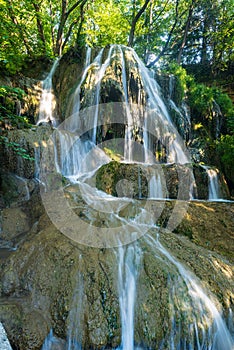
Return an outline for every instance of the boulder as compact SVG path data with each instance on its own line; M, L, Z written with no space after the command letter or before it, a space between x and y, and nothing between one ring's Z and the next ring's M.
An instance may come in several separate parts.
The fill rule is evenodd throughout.
M173 285L178 286L178 293L185 295L187 291L175 265L169 262L158 248L157 238L169 254L195 275L195 279L203 286L204 290L208 289L207 294L213 293L224 308L224 315L228 316L228 310L233 307L233 268L232 264L233 238L232 225L233 205L229 203L189 202L186 214L174 233L167 230L167 223L177 201L151 201L156 210L160 205L162 213L158 220L158 227L151 226L141 238L126 246L108 248L96 248L78 243L64 235L53 225L46 214L41 215L36 229L29 231L26 238L19 246L4 262L0 269L1 281L1 298L0 309L1 317L12 346L20 350L39 350L52 328L55 339L63 339L53 344L62 348L69 334L74 334L74 328L79 327L79 340L82 344L82 348L108 349L118 347L121 341L121 320L119 298L119 270L121 253L127 256L134 249L134 259L139 260L137 278L137 285L135 307L135 343L144 347L159 348L162 342L168 343L172 329L171 325L169 299L173 297L177 317L181 307L180 302L181 294L171 294ZM97 223L97 218L93 216L94 209L88 206L80 196L78 186L67 186L64 193L76 214L83 220L91 225L106 225L105 220L110 220L109 213L103 213L101 222ZM140 212L134 208L144 206L144 199L128 207L120 213L124 218L133 217ZM79 233L80 228L76 226L76 232Z

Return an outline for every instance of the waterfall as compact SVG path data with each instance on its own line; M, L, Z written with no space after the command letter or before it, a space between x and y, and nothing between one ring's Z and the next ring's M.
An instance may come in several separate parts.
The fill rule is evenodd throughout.
M124 150L124 160L130 162L136 161L133 152L133 143L137 142L142 145L145 165L156 163L156 153L163 153L159 162L184 164L190 161L183 144L165 106L157 83L132 49L112 45L104 59L104 50L102 49L92 63L90 48L86 53L85 66L72 98L72 115L54 131L51 141L47 148L47 152L41 162L42 169L46 175L47 166L52 168L52 173L57 172L79 185L79 190L86 205L91 207L98 220L100 215L101 219L105 226L106 231L100 227L95 227L95 216L93 225L86 226L84 231L88 238L88 244L92 246L93 232L95 236L95 243L101 241L101 247L117 247L115 251L118 262L118 272L117 277L121 323L121 344L118 350L132 350L136 349L134 342L134 322L135 306L137 298L137 283L141 260L143 254L136 240L149 230L154 224L152 213L141 207L136 217L125 218L121 213L132 203L132 198L115 198L102 192L87 182L100 166L110 161L98 143L97 130L100 125L110 123L111 105L106 104L106 110L101 107L101 91L104 75L111 70L113 63L113 54L120 54L121 72L118 77L111 75L117 86L119 78L124 96L121 96L125 110ZM194 276L165 249L159 241L147 235L147 243L169 263L176 269L179 275L178 280L178 286L186 285L186 291L189 301L183 301L183 296L178 296L178 292L173 284L175 280L169 281L172 332L169 337L169 347L165 348L171 350L232 350L233 342L215 302L213 302ZM78 272L72 307L69 314L68 339L68 350L80 350L83 342L83 312L82 305L84 290L84 283L82 275ZM142 87L147 100L144 112L138 108L134 108L130 102L128 90L129 78L126 65L128 54L137 67ZM166 198L165 180L160 176L161 166L158 168L154 165L155 172L150 172L149 183L149 198ZM187 335L182 339L182 324L178 326L176 303L177 298L181 298L181 308L189 309L187 316L191 319L187 331ZM48 350L51 343L55 341L52 331L44 343L43 350ZM140 167L138 174L139 197L141 197L142 188ZM82 103L92 105L91 109L87 110L82 114ZM129 190L130 182L126 178L118 185L123 185ZM187 187L186 176L181 176L183 183L182 191ZM47 161L54 155L54 167ZM65 205L62 212L70 221ZM125 237L124 243L120 244L119 236ZM118 114L115 123L121 123L121 119ZM47 120L53 120L48 111ZM176 343L177 337L181 338L181 342ZM118 66L113 70L117 75ZM86 124L84 134L82 124ZM192 190L190 178L189 190ZM178 209L174 214L178 217ZM112 238L110 232L115 233ZM36 174L40 173L37 168Z
M162 183L159 174L152 176L149 182L149 197L153 199L165 198L165 196L163 194Z
M53 138L53 143L55 162L55 171L59 173L73 181L78 181L79 178L86 174L88 177L88 173L92 173L98 169L102 165L109 162L110 160L102 150L94 145L90 140L83 141L75 134L69 132L65 130L58 130L60 129L54 131Z
M207 169L208 178L209 182L209 200L215 200L219 199L220 188L219 185L218 178L218 174L216 170L212 169Z
M177 131L175 127L172 122L166 107L161 97L159 85L157 84L156 80L151 77L150 72L145 66L134 51L132 51L133 56L137 62L139 70L144 86L146 92L148 97L147 105L151 112L153 113L154 119L157 119L156 129L160 131L159 139L161 139L163 143L167 143L168 151L168 161L183 164L190 162L188 155L184 151L183 143L180 139ZM152 125L149 123L153 121L148 116L145 120L145 124L144 128L151 131ZM149 143L148 138L143 142ZM170 134L169 140L166 142L165 141ZM146 135L146 129L144 134Z
M170 337L170 350L179 349L224 350L233 350L234 343L230 333L218 309L217 304L221 310L221 307L217 300L208 296L208 292L202 288L196 277L189 271L177 260L173 256L169 251L165 249L159 241L159 235L156 239L146 234L146 240L152 248L162 254L168 262L175 266L186 285L188 294L190 298L189 301L184 295L184 291L182 295L178 294L181 288L177 285L170 283L171 288L170 295L170 299L172 307L172 333ZM180 326L175 327L175 318L174 303L173 299L179 300L181 309L180 311L184 310L184 314L178 317L182 319L187 317L189 321L188 330L188 335L185 336L185 339L181 339L182 337ZM176 333L179 333L179 345L174 344L176 337ZM157 258L158 258L157 252L155 253Z
M211 200L216 200L220 199L221 190L220 187L218 177L218 171L207 166L202 165L202 166L206 171L208 178L208 199Z
M56 59L54 62L52 67L49 73L46 78L42 83L42 93L40 101L39 114L37 125L44 122L48 123L49 121L54 126L56 126L56 121L54 116L53 113L55 105L53 92L52 83L52 79L59 62L59 59Z
M82 350L82 346L83 314L84 316L83 309L83 288L84 284L83 277L82 273L79 271L77 276L76 285L73 295L72 307L71 308L69 312L68 321L68 331L67 350ZM82 261L82 257L80 254L79 259L79 265L80 267Z
M132 152L132 140L133 126L133 122L129 104L128 93L127 80L125 63L124 54L120 46L119 47L121 56L122 72L122 80L124 95L126 106L126 113L127 119L125 129L125 134L124 153L124 157L127 162L131 162L133 161Z
M53 330L51 329L48 335L45 340L41 350L51 350L56 349L57 346L59 346L59 342L57 338L53 336Z
M109 50L107 58L105 61L102 65L96 77L96 92L95 101L96 107L93 120L93 130L92 141L95 145L96 143L97 128L98 120L98 115L100 99L100 95L101 83L107 68L110 63L112 52L114 47L112 45L111 48Z
M90 65L91 57L91 50L92 52L91 47L87 47L86 54L85 64L85 68L89 66Z
M126 247L120 244L118 251L118 283L119 299L121 319L121 326L122 330L121 337L121 345L119 350L134 350L134 319L135 303L137 287L137 279L139 266L141 258L141 252L136 242L133 244Z
M96 70L100 69L103 51L103 49L101 49L99 53L92 63L90 63L91 55L91 48L88 47L86 53L85 65L83 74L72 98L71 104L72 103L73 104L72 109L72 115L68 117L68 122L65 121L64 125L63 125L65 129L71 132L76 132L80 127L80 121L79 117L80 107L80 97L81 89L82 85L87 77L88 73L91 69L95 69Z
M102 58L104 54L103 48L99 53L92 63L90 63L90 54L87 49L86 64L83 74L72 98L72 114L64 124L66 130L73 132L82 129L84 122L86 126L86 130L92 130L92 134L88 135L90 139L95 145L97 141L97 126L101 124L99 120L100 98L101 89L103 82L103 78L106 72L110 75L122 91L122 98L118 101L124 104L126 117L125 124L124 149L124 155L125 161L131 162L135 161L133 153L133 146L137 139L142 139L145 157L145 162L152 163L155 161L155 138L166 151L165 156L168 162L174 162L183 164L189 162L189 158L185 152L185 148L181 139L175 127L172 122L162 98L159 86L149 70L144 65L134 51L129 48L118 45L112 45L109 49L105 60L102 64ZM93 115L89 118L80 115L81 104L81 93L82 88L93 91L82 98L82 100L85 106L94 106ZM134 105L129 96L129 88L131 82L135 84L134 78L138 81L136 88L136 99L138 104ZM118 63L121 67L121 83L117 75L118 67L113 65L113 55L119 57ZM135 66L134 72L129 71L126 61L130 57ZM140 96L141 93L147 97L146 105L142 107ZM116 123L121 122L121 118L116 118ZM108 123L109 115L107 120L103 119L101 121Z

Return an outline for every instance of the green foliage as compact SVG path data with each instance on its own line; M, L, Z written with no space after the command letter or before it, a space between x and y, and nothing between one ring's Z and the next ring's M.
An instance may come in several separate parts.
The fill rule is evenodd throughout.
M28 121L28 120L25 116L21 116L16 114L16 106L23 98L26 95L23 89L6 86L0 86L0 102L1 100L0 109L0 126L3 130L6 126L9 128L27 128L31 126Z
M219 89L215 88L211 89L213 90L214 98L217 103L219 106L222 112L222 113L226 119L227 127L227 132L233 134L234 132L234 106L232 101L229 96L225 93L221 93L223 92Z
M176 103L180 104L186 94L188 89L187 85L190 80L192 80L192 77L188 76L186 70L181 66L174 61L166 65L166 67L161 71L164 72L167 74L173 75L176 79L176 86L175 88L177 96L176 97Z
M127 44L131 28L135 17L145 4L145 0L99 0L95 1L87 0L80 1L74 0L67 1L61 0L43 0L39 2L35 0L0 0L0 64L13 73L17 72L23 67L26 57L35 58L43 56L53 57L63 53L72 46L87 44L91 46L103 46L114 43ZM166 0L151 0L135 23L134 48L146 59L151 53L162 56L168 63L173 59L186 64L209 64L213 70L224 70L233 58L234 11L233 0L201 0L197 1L185 0L170 1Z
M25 91L19 88L17 88L6 86L0 86L0 97L4 97L8 96L12 98L16 98L21 99L25 96Z
M7 86L0 86L0 99L1 103L0 108L0 132L4 132L4 129L8 128L12 129L13 128L28 128L31 126L28 122L27 118L23 116L15 115L15 104L23 99L25 94L24 90ZM24 148L19 145L18 143L10 141L6 136L0 135L0 143L6 147L10 148L18 155L23 158L31 161L34 160L27 152Z
M224 172L226 178L234 185L234 138L234 134L230 135L222 135L220 141L217 142L217 150L220 157L222 168Z
M189 103L190 107L200 115L207 116L209 116L211 112L214 100L214 95L212 90L213 89L203 84L196 84L193 82L190 86L188 95L189 97Z
M194 113L199 117L206 118L212 120L213 116L213 109L215 102L218 105L224 118L228 133L234 133L234 107L232 101L227 94L223 93L221 90L216 87L209 87L203 84L196 84L194 80L193 80L188 92L189 100L189 104Z
M8 138L4 136L0 136L0 144L2 144L9 148L11 148L16 154L25 159L30 161L34 161L34 158L30 156L24 148L19 144L15 142L9 141L9 139Z
M120 44L127 45L127 38L130 28L129 22L123 16L121 11L120 6L113 1L104 1L100 3L93 2L89 8L86 13L86 20L84 26L84 31L86 35L86 42L89 46L94 47L92 46L104 47L109 44Z

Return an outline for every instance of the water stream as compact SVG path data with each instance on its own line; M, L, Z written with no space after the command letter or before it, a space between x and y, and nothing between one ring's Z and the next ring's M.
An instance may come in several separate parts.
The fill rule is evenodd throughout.
M53 113L54 111L55 104L53 91L52 80L54 74L59 62L59 58L55 60L51 69L49 73L45 79L42 83L42 93L40 101L39 114L37 125L44 122L46 123L50 122L53 126L56 126L56 121Z
M74 133L80 128L81 124L80 125L81 122L79 117L80 107L80 101L81 87L87 77L90 70L90 69L94 69L98 71L100 69L102 56L103 52L103 49L101 50L92 63L90 62L91 56L91 49L87 47L86 54L85 65L83 73L74 93L72 97L71 105L71 109L72 111L70 116L69 114L69 117L68 122L63 123L63 128L69 131Z
M87 205L105 214L109 221L115 220L128 225L125 234L133 235L137 232L141 232L145 226L147 231L153 224L151 216L143 209L137 219L133 218L126 219L119 215L120 210L132 202L130 198L114 198L98 190L87 182L100 166L111 161L97 143L97 129L99 124L100 98L103 77L112 63L113 53L120 55L120 60L122 67L122 86L127 119L124 140L124 161L133 162L132 142L135 142L133 119L131 107L129 102L127 69L126 64L126 50L130 54L137 67L147 99L147 109L144 114L145 119L136 125L142 132L145 164L156 162L155 158L154 137L166 148L166 163L170 162L182 164L191 162L175 127L172 122L162 98L158 84L133 50L116 45L112 45L109 50L103 63L103 49L91 63L91 51L87 50L85 67L72 99L73 105L71 118L55 131L52 138L55 170L74 182L80 185L80 190ZM156 256L177 268L179 283L185 282L186 300L179 305L186 310L185 315L189 320L186 331L182 329L185 324L178 325L175 299L182 298L176 289L176 283L174 279L169 283L172 329L168 347L159 347L163 350L233 350L233 341L217 305L210 293L202 288L196 277L165 249L158 239L146 234L145 239L154 252ZM137 348L134 342L134 319L138 285L138 276L141 266L142 252L137 241L128 245L118 243L114 251L117 258L118 270L117 278L121 324L121 343L118 350L133 350ZM83 319L82 300L84 292L82 275L78 272L78 282L69 316L67 350L81 350ZM92 88L94 92L91 103L94 107L90 127L91 133L84 140L77 132L81 125L81 87L88 81L94 81ZM158 199L166 197L165 185L158 172L152 173L149 182L149 197ZM51 331L43 346L42 350L51 350L54 339ZM53 120L51 103L47 103L50 110L43 120ZM213 188L215 181L212 180L211 186L212 200L218 195ZM139 168L138 175L139 194L141 192L141 176ZM52 72L49 79L51 83Z
M76 281L71 308L69 312L68 323L67 350L82 350L82 334L83 328L82 326L84 321L83 319L84 314L83 310L84 304L83 306L84 300L84 286L83 275L80 269L77 274ZM82 255L79 255L79 267L82 263Z
M207 171L209 182L209 200L216 200L220 198L219 193L220 195L220 188L218 180L218 174L216 170L212 169L207 169Z
M122 331L121 336L121 344L118 350L134 350L134 325L135 303L137 291L137 281L138 271L141 259L141 255L142 253L136 241L133 245L126 246L120 245L118 249L118 284L119 300L121 319L121 327Z
M160 242L159 235L155 238L147 234L145 238L152 248L156 256L160 253L171 263L177 268L180 276L186 285L188 294L190 298L188 299L183 295L178 294L180 290L178 282L170 283L172 309L174 310L174 304L173 299L179 299L181 303L181 314L179 318L189 318L188 335L183 339L181 325L177 326L176 327L175 312L172 312L173 331L171 335L170 350L174 349L183 350L181 349L218 350L233 350L234 342L220 311L222 309L221 306L215 298L203 288L201 286L197 278L176 259ZM176 333L179 333L179 343L175 345Z
M203 166L205 165L201 166L205 169L208 177L208 199L212 201L219 200L221 197L221 189L219 183L218 175L218 171L207 166Z
M163 193L162 182L159 174L152 176L149 182L149 198L154 199L160 199L165 198L165 194Z

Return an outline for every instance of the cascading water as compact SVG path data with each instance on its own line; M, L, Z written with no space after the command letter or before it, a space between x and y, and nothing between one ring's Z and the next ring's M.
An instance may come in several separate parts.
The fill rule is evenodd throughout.
M179 349L224 350L233 350L234 346L234 342L222 316L217 307L218 304L220 309L222 309L217 300L213 301L206 291L201 287L196 277L191 274L183 265L176 260L170 252L163 247L159 240L159 235L156 239L149 235L145 235L146 239L149 245L151 245L158 259L158 253L160 253L171 263L176 267L183 281L185 282L189 299L186 299L183 295L179 295L181 280L176 286L175 282L169 283L171 291L170 294L170 301L172 305L172 333L170 337L170 350ZM174 303L173 299L181 301L180 310L181 313L178 318L182 320L188 318L189 320L187 335L183 336L184 329L181 329L181 324L178 325L174 309ZM177 337L178 343L174 344ZM182 291L183 294L186 292Z
M118 350L132 350L137 349L134 340L134 321L135 305L137 297L137 281L143 253L136 242L126 246L119 244L118 235L123 233L129 235L150 229L153 224L152 216L148 215L146 210L142 209L136 219L122 217L119 212L131 203L131 199L114 198L103 193L85 182L101 165L111 161L97 144L97 132L100 116L104 118L105 114L99 105L103 79L106 71L111 69L113 62L113 54L120 55L121 69L120 82L124 96L121 97L125 104L125 117L126 124L124 138L124 152L125 161L135 162L132 145L138 137L143 145L144 163L155 163L157 158L156 154L158 150L154 143L159 143L165 151L166 162L172 162L184 164L189 162L189 158L183 148L183 144L180 140L160 95L159 88L157 84L133 50L115 45L110 47L109 51L103 64L103 49L90 64L90 49L87 52L85 69L72 99L73 103L72 114L68 121L59 127L54 134L52 139L55 162L54 170L78 183L86 203L96 210L105 213L105 224L118 222L117 228L127 224L127 229L118 229L113 246L119 246L115 251L118 261L118 286L121 327L121 343ZM180 285L185 283L188 301L183 304L182 296L178 295L176 289L169 282L171 311L171 332L168 345L161 345L160 350L233 350L233 341L228 330L216 305L200 286L195 277L164 248L159 241L147 235L146 243L155 250L155 254L175 267L179 274L178 278ZM131 55L143 87L144 93L147 97L147 109L139 116L132 117L132 110L129 100L129 78L126 67L127 55ZM70 312L70 320L67 350L81 349L81 343L85 343L81 338L83 323L82 307L78 304ZM149 198L166 198L166 193L160 176L157 172L149 178ZM180 307L188 310L186 316L190 321L187 331L182 329L183 323L178 327L176 303L177 298L181 299ZM93 106L93 113L82 115L81 111L84 100ZM42 350L49 350L54 338L51 332ZM83 287L75 291L78 303L82 301ZM86 99L81 92L84 87L93 92ZM78 133L83 123L87 123L85 135ZM139 195L141 192L141 172L138 168ZM82 276L78 275L79 285L83 286ZM139 133L134 135L134 126ZM137 119L137 126L132 124Z
M116 45L110 47L106 58L102 64L103 48L99 53L91 64L90 61L90 49L87 49L85 68L71 101L73 105L71 115L58 127L56 139L62 139L58 142L64 146L60 148L59 156L60 160L57 159L57 163L62 174L68 176L75 176L80 174L80 167L78 163L82 157L78 157L74 158L74 154L86 154L96 145L97 131L100 119L103 112L102 108L100 112L101 91L103 78L107 70L113 69L113 60L116 56L120 56L121 72L121 81L120 88L122 91L126 120L124 143L124 160L128 162L134 162L133 145L135 148L136 138L142 137L145 160L146 163L154 163L156 160L156 153L164 150L166 161L184 164L190 161L183 148L183 142L179 140L179 136L172 122L165 106L159 92L159 87L148 71L133 50ZM141 78L142 93L147 96L146 106L143 112L140 99L137 96L138 106L134 108L132 103L129 103L129 86L131 78L125 62L129 55L135 62L136 69L134 74L138 76L138 82ZM89 115L82 115L81 93L85 88L93 90L89 97L82 98L88 106L93 106L93 112ZM51 97L52 77L56 68L57 62L55 62L51 71L45 81L48 83L47 92ZM50 100L46 105L45 113L42 120L52 120L53 109ZM160 144L161 150L156 149L155 143ZM41 105L44 105L44 98L42 95ZM86 134L84 135L79 132L84 129ZM137 156L139 159L139 151L137 151ZM139 135L141 129L142 131L142 136ZM42 121L41 116L38 120ZM65 166L61 166L64 162Z
M72 105L73 103L71 116L69 116L68 124L67 122L66 124L66 119L63 126L65 129L71 132L75 132L79 129L81 125L80 122L81 122L79 117L80 107L80 99L81 87L87 77L88 73L91 69L95 69L95 71L99 71L101 66L101 61L103 52L103 48L91 64L90 62L91 56L91 49L89 48L88 47L86 53L85 68L79 83L72 98L72 103L71 101ZM90 104L95 103L92 101L90 101Z
M137 290L137 278L139 266L141 258L141 251L136 243L126 247L120 244L118 251L118 281L119 299L121 318L121 329L122 327L121 346L117 349L122 350L134 350L134 320L135 302Z
M208 178L208 199L211 200L216 200L220 199L221 191L218 178L218 173L216 169L213 169L207 166L202 165L202 166L206 171Z
M44 81L42 83L42 95L40 100L39 115L37 123L37 125L44 122L46 123L51 122L51 123L54 127L56 123L53 113L55 103L54 102L54 98L52 86L52 79L59 62L58 58L57 60L55 60L51 69L48 75Z
M77 277L76 286L74 291L73 298L72 306L69 312L68 321L68 331L67 350L81 350L82 348L82 332L83 316L84 314L82 309L83 307L83 296L84 292L83 289L84 285L83 276L81 272L79 270ZM82 261L82 257L80 254L79 259L79 266L81 265Z
M128 94L127 79L126 73L125 60L123 52L120 46L119 47L121 57L122 71L122 79L123 89L126 106L126 114L127 118L125 130L125 134L124 153L124 158L127 162L131 162L133 161L132 152L132 140L133 126L133 122L129 104Z
M165 105L160 95L159 87L155 79L152 78L149 71L133 50L133 55L138 65L144 86L144 88L148 96L148 108L152 111L155 116L157 120L157 124L156 130L160 132L161 135L157 135L159 139L162 138L162 144L168 144L168 161L183 164L190 162L189 158L185 153L183 149L183 143L179 142L179 136L177 131L172 122ZM148 119L146 116L145 121L144 129L151 131L151 127L152 127L149 123ZM149 140L145 140L147 146L149 144ZM164 131L162 126L165 127ZM168 141L165 140L169 137ZM146 130L145 133L146 136Z
M103 64L102 65L99 71L96 76L96 86L95 103L96 107L93 120L93 130L92 141L95 145L96 143L97 128L98 122L98 113L99 109L100 97L101 83L107 68L109 66L113 49L113 47L111 47L108 54L107 58Z
M45 340L41 350L52 350L59 346L59 342L55 336L54 338L53 331L52 329L51 329L48 335Z
M216 170L212 169L207 169L208 178L209 184L209 200L216 200L220 198L219 193L220 195L220 189L218 179L218 175Z
M163 195L162 183L159 175L155 176L156 175L153 175L150 180L149 183L149 196L152 200L153 199L165 198L164 193Z

